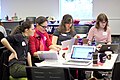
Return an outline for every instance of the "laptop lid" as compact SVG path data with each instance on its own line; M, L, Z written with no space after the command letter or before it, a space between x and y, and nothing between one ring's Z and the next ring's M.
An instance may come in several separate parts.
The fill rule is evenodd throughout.
M94 53L96 48L95 46L83 46L77 45L73 45L72 47L71 56L71 60L92 60L93 51Z
M120 45L116 44L103 44L99 51L100 52L108 51L112 51L114 53L118 50L118 46Z
M56 60L60 59L59 58L58 53L57 51L37 51L38 55L38 58L41 59Z
M72 52L71 51L72 45L74 45L75 41L75 38L72 38L72 39L64 41L61 42L62 46L62 49L67 48L68 48L68 53Z

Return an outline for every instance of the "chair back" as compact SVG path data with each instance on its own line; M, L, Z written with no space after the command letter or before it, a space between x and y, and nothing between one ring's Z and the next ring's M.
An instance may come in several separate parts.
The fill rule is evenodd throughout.
M53 67L52 67L26 67L26 69L28 80L70 80L70 73L68 68Z

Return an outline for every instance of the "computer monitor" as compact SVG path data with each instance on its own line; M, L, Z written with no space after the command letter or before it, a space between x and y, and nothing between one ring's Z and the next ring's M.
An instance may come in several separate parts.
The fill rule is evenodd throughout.
M87 34L89 30L89 26L74 26L75 30L77 34Z
M35 25L36 21L36 17L26 17L26 21L30 21L34 23Z

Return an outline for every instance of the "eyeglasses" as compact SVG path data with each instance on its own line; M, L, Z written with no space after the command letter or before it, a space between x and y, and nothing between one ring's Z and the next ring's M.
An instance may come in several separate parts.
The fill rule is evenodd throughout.
M39 25L43 27L43 28L47 28L49 26L45 26Z

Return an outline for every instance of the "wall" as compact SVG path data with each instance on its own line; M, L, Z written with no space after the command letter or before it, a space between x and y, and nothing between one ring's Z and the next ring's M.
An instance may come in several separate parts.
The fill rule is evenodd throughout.
M94 5L93 12L94 19L96 15L97 16L99 13L103 12L108 16L109 20L109 24L111 28L111 33L114 34L120 34L120 29L119 31L120 27L120 9L119 11L120 7L120 0L93 0L93 7Z
M58 19L62 19L60 18L59 17L59 0L1 0L2 2L1 1L2 10L1 8L2 12L2 18L4 18L6 14L7 15L11 17L13 16L15 12L16 12L19 17L20 18L25 19L26 16L36 16L36 17L40 15L49 16L54 16ZM120 22L120 0L93 0L93 14L94 20L98 14L102 12L106 13L108 15L109 19L109 23L111 27L112 33L113 35L113 33L118 34L120 34L119 28Z
M1 5L0 7L0 20L1 18ZM1 0L0 1L0 6L1 4Z
M36 16L36 17L41 15L46 16L50 16L48 15L53 16L54 16L58 18L59 16L59 0L1 0L2 2L1 7L2 5L2 18L4 18L6 14L7 15L11 17L14 16L14 12L15 14L16 12L20 19L21 18L25 18L27 16Z

